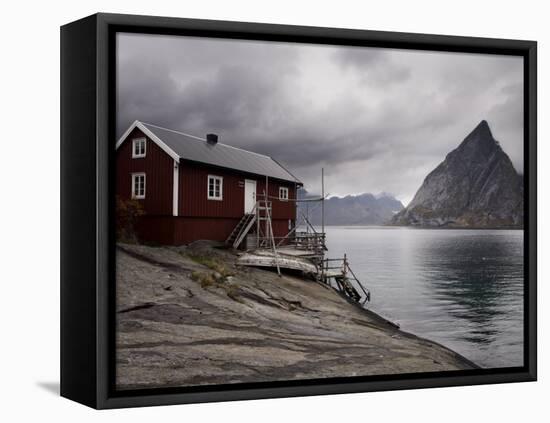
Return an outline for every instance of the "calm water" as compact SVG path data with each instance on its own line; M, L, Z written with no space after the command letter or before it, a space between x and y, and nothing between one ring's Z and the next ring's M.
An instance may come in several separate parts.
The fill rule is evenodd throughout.
M341 257L346 252L356 276L371 290L371 301L367 307L399 324L403 330L434 340L458 352L483 367L523 366L523 230L429 230L405 228L361 227L333 227L326 227L329 257Z

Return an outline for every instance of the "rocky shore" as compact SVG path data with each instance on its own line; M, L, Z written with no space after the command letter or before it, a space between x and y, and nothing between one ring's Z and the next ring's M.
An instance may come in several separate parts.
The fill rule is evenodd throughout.
M187 247L176 248L118 244L117 249L117 298L116 383L118 389L132 389L355 376L472 369L475 365L456 353L440 345L404 332L375 314L348 302L335 291L323 285L296 275L277 276L275 272L250 268L239 268L234 265L236 256L234 252L214 247L211 243L199 242Z

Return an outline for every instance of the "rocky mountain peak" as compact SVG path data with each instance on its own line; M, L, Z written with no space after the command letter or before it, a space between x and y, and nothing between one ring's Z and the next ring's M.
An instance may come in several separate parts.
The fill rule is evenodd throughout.
M482 120L472 131L466 138L467 139L475 135L492 137L492 133L489 126L488 122L486 120Z
M495 139L486 120L482 120L466 138L462 142L457 149L453 151L469 157L470 158L476 158L486 160L493 154L500 149L499 143Z
M483 119L469 135L461 142L457 148L449 153L443 162L426 177L422 185L409 205L392 219L392 223L400 225L462 227L521 227L523 223L523 195L521 179L514 168L508 156L494 138L487 122Z

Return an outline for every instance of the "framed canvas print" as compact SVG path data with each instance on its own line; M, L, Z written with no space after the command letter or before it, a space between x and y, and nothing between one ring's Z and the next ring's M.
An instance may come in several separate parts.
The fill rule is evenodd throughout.
M61 395L96 408L106 408L524 381L536 380L536 42L104 14L96 14L61 28L61 261Z

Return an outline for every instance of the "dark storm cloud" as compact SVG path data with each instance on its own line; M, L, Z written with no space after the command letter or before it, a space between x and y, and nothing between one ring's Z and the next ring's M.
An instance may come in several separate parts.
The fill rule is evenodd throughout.
M131 36L118 43L123 58L119 60L118 83L119 88L118 115L119 131L136 119L150 120L158 124L172 127L203 130L235 130L248 126L269 111L270 104L277 103L276 97L286 74L294 72L291 65L267 67L263 65L268 58L283 63L291 61L295 53L287 49L270 55L264 45L255 45L243 52L238 48L232 48L227 61L220 60L225 54L224 42L184 38L183 46L179 39L171 37L147 37Z
M277 89L280 82L280 75L260 74L243 65L220 67L208 80L198 77L187 82L186 86L179 86L178 82L170 77L152 84L143 83L159 73L159 69L153 69L139 81L130 79L133 83L130 87L125 83L120 84L129 94L120 101L120 109L125 125L134 120L136 113L142 113L146 117L161 125L187 127L224 131L234 131L254 125L268 112L269 104L277 95Z
M387 50L376 48L366 49L358 47L354 48L339 49L335 52L334 57L335 61L344 69L352 69L361 75L361 81L365 83L378 83L387 84L403 82L410 78L412 70L405 65L393 61Z
M522 59L499 56L455 54L307 45L157 36L123 35L118 38L118 134L136 119L197 135L215 132L219 134L222 142L272 156L283 163L313 190L318 186L320 169L324 165L329 193L338 194L389 191L408 202L426 175L483 119L487 119L495 135L520 172L523 166L522 145Z

